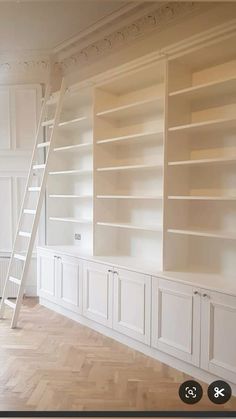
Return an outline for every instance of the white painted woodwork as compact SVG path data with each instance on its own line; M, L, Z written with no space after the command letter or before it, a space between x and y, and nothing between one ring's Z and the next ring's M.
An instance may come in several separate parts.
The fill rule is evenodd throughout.
M10 91L8 87L1 87L0 90L0 139L1 137L0 146L0 150L9 149L10 149L12 144L11 137L11 129L10 108L11 104L10 99Z
M38 274L38 292L40 296L47 298L51 300L56 298L55 275L55 270L56 256L52 256L46 252L44 253L40 253L38 256L37 266Z
M73 311L80 313L82 313L82 265L81 261L75 258L66 256L56 256L56 275L55 279L56 283L56 296L58 300L60 305Z
M12 92L13 112L15 124L13 130L13 139L16 149L32 149L34 139L36 134L39 113L40 97L41 99L40 92L41 89L39 85L34 86L30 85L28 86L21 85L23 86L16 86Z
M63 263L57 258L56 270L64 268L64 278L71 277L71 283L65 279L64 297L57 295L57 305L81 314L81 303L77 294L83 284L82 316L90 321L122 335L140 345L150 346L152 351L169 355L178 366L180 361L196 370L208 372L212 380L218 377L236 384L235 335L236 307L235 257L236 251L236 219L235 215L236 183L235 163L236 157L235 132L236 124L235 41L234 37L216 43L187 49L165 60L156 61L142 66L105 77L91 88L76 86L68 92L64 105L55 147L47 198L47 248L50 255L68 259ZM49 111L44 125L48 134L52 123L53 111Z
M199 290L193 289L193 287L153 277L152 292L152 346L169 354L177 358L181 359L194 365L199 366L200 348L200 311L201 303ZM194 292L198 292L195 296Z
M106 326L112 327L112 317L113 295L113 274L109 271L111 271L111 267L95 263L88 262L84 264L83 273L83 314L88 318Z
M236 384L236 356L235 352L236 344L236 334L235 330L236 318L236 297L231 296L214 292L210 292L207 290L202 290L201 311L201 368L202 368L226 380Z
M118 331L139 341L149 345L151 336L150 332L151 326L150 312L151 302L151 277L147 275L143 275L138 273L120 269L114 270L114 289L113 328Z
M10 251L12 247L13 233L14 224L13 213L14 209L13 208L12 196L13 198L12 181L12 177L3 177L2 178L0 174L0 201L2 204L0 207L1 226L0 233L0 252Z

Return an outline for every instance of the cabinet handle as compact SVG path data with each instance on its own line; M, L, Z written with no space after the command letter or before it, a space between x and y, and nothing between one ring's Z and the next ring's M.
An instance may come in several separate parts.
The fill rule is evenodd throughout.
M205 298L210 298L210 296L208 294L204 293L203 296Z
M118 272L117 271L113 271L113 275L114 274L118 275Z
M112 273L114 272L110 269L108 269L108 273Z
M202 295L197 291L196 290L192 293L195 295Z

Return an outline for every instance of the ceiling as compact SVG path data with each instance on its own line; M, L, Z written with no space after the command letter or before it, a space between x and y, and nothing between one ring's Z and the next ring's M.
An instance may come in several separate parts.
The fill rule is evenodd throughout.
M87 30L94 25L100 25L105 18L121 9L125 9L130 2L119 0L0 0L0 52L13 52L25 50L36 50L47 51L59 46L62 43Z

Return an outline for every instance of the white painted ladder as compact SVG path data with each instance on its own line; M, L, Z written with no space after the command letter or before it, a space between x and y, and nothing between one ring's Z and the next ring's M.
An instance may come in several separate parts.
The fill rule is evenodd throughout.
M16 328L22 302L33 249L39 222L41 210L44 198L51 158L56 136L56 130L59 123L65 91L65 82L63 78L56 106L54 117L50 123L50 132L49 139L42 143L41 137L42 127L47 125L45 119L50 96L50 85L47 86L42 106L33 152L24 195L22 207L20 213L18 225L7 275L4 287L0 310L0 318L4 318L5 307L8 306L13 310L13 314L11 324L11 328ZM18 286L17 298L13 301L8 298L8 282L12 282ZM14 276L15 264L20 262L22 267L20 277L17 278ZM45 150L46 157L44 164L38 163L40 156L39 154L41 149ZM26 241L26 249L23 253L20 249L19 240L23 237ZM37 185L34 184L35 172L41 174L40 181ZM26 217L31 217L30 228L25 232Z

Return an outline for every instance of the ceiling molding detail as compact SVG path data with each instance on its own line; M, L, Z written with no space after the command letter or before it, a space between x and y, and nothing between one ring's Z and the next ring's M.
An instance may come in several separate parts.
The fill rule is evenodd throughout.
M17 52L18 53L9 53L11 54L4 53L0 54L0 75L10 72L11 73L20 72L18 73L35 72L47 72L49 68L50 59L50 55L45 53L40 53L36 51L22 51L21 53Z
M92 62L99 58L109 54L120 48L124 47L130 43L147 35L152 31L159 31L164 28L167 24L172 23L177 20L182 19L188 14L192 14L203 9L205 5L195 2L186 2L171 2L163 3L163 2L151 10L149 4L149 11L146 9L142 9L142 15L117 29L99 38L99 33L96 41L92 42L81 48L81 41L68 46L68 51L73 50L73 53L69 56L60 59L60 51L57 57L57 64L62 70L65 73L72 70L77 65L83 66ZM62 53L66 53L64 49Z

